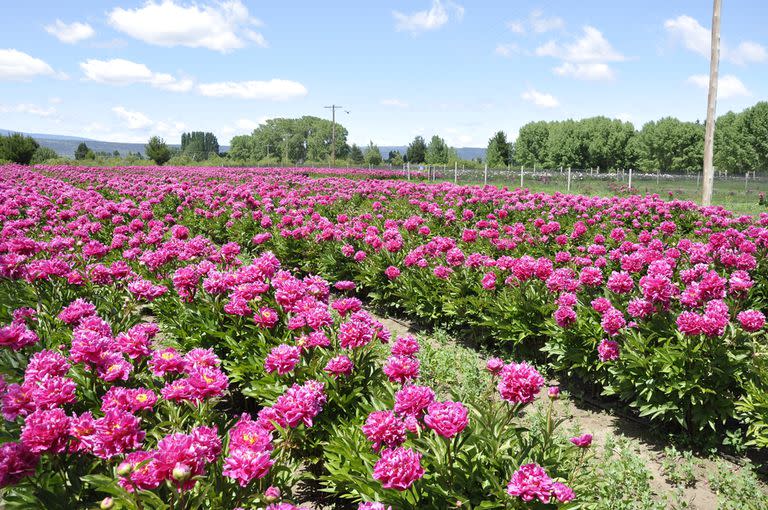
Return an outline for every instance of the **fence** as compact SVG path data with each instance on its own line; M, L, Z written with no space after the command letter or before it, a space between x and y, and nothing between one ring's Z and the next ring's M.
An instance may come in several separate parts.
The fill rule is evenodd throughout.
M601 195L658 194L666 198L699 201L701 197L701 173L683 173L641 172L628 169L607 172L596 169L537 169L521 167L468 169L458 166L419 166L411 165L410 172L418 169L427 174L432 181L446 181L460 184L505 186L511 189L521 187L535 192ZM768 212L768 206L764 205L765 195L768 195L768 175L751 173L739 176L716 171L714 180L713 203L741 212L749 213ZM406 164L402 170L404 178L408 178L409 170Z

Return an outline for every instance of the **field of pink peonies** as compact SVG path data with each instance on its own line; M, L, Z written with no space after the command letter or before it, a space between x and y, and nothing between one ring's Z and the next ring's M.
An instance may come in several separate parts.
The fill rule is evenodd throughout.
M0 165L0 389L4 426L0 432L0 496L6 508L247 509L287 510L314 503L364 509L576 507L589 478L584 461L592 436L563 437L554 409L558 388L545 390L544 369L575 387L623 403L651 421L703 441L717 441L726 433L743 433L754 447L768 447L768 336L764 312L768 306L768 217L736 217L724 209L650 197L607 198L535 194L526 191L378 179L395 176L354 171L313 179L301 172L258 169L28 167ZM509 360L489 359L482 395L462 400L437 393L420 375L419 341L410 336L395 338L362 304L428 325L445 327ZM546 411L541 427L530 427L524 417L537 399Z

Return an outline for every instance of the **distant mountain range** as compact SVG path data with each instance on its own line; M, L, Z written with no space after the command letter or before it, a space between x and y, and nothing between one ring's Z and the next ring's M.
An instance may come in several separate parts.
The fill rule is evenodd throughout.
M87 138L52 134L30 133L22 133L33 137L41 146L47 147L53 150L61 156L68 157L73 157L75 149L81 142L85 142L92 151L97 152L113 153L116 149L122 155L129 153L144 153L144 143L128 143L100 141ZM6 135L16 132L4 129L0 129L0 135ZM179 147L179 145L168 144L172 147Z
M63 157L73 157L76 148L81 142L85 142L92 151L99 152L113 153L116 149L122 155L129 153L144 153L145 144L137 143L107 142L80 137L38 133L22 133L34 138L41 146L50 148ZM486 148L461 147L456 149L461 159L471 160L478 158L485 158ZM398 151L402 154L406 154L407 146L379 146L383 158L387 158L390 151ZM0 129L0 135L6 135L16 132L5 129ZM220 150L224 152L228 151L228 146L221 146ZM176 144L168 144L172 147L181 147Z

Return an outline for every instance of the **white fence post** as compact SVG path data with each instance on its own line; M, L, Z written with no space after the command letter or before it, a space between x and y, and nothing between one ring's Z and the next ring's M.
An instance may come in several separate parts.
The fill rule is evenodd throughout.
M628 189L631 190L632 186L632 172L633 172L632 168L629 169L628 178Z
M454 171L454 184L457 184L457 161L455 162Z
M567 172L567 192L570 193L571 189L571 167L568 167Z
M696 187L698 190L700 183L700 179L701 175L702 174L698 173L696 175Z
M410 169L410 162L408 162L406 166L407 170L407 180L409 180L409 182L411 178Z
M522 189L524 186L524 177L523 166L521 166L520 175L520 188Z
M486 161L484 168L484 186L487 185L488 166L487 162Z

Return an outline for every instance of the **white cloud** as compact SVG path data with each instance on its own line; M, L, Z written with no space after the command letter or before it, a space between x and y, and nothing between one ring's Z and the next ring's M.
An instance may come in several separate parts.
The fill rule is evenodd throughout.
M674 19L667 19L664 24L665 29L673 35L681 40L686 48L705 57L709 58L711 37L710 31L702 26L698 21L691 17L686 15L682 15Z
M180 137L181 133L186 130L186 126L183 122L175 121L155 121L142 112L129 110L122 106L115 106L111 110L123 123L125 128L135 133L127 135L127 138L134 139L138 137L145 140L147 135L158 135L164 138L171 143L175 143ZM98 125L98 130L103 132L107 131L108 133L102 136L109 136L110 139L119 139L117 134L106 129L102 126ZM139 135L135 132L145 133L145 135Z
M62 42L69 44L73 44L91 37L95 35L95 31L88 23L74 22L70 24L65 23L58 18L54 23L46 26L44 28L48 33L56 37Z
M614 78L614 73L607 62L618 62L626 60L625 56L613 48L600 31L593 26L584 26L582 36L567 44L561 44L555 41L551 40L537 48L534 53L536 56L556 58L562 60L562 64L552 69L556 75L571 77L586 80L610 80Z
M561 45L554 41L550 41L536 49L535 54L538 56L546 56L558 58L568 62L598 62L621 61L627 59L614 49L610 43L606 40L600 31L593 27L586 25L583 29L583 36L569 44Z
M540 92L532 88L530 88L521 95L522 99L532 103L537 106L544 108L553 108L558 107L560 103L553 95Z
M549 18L544 16L542 11L538 10L535 10L530 13L529 22L532 30L537 33L542 33L563 28L565 24L564 20L559 17L551 17Z
M711 34L710 29L703 27L696 19L686 15L681 15L676 18L666 20L664 24L665 29L675 38L680 40L687 49L706 58L710 58L711 40ZM750 41L743 41L733 49L722 40L720 50L722 59L741 65L756 62L765 62L768 58L768 51L760 44Z
M739 78L733 75L724 75L719 77L718 82L718 89L717 94L719 99L724 99L741 96L750 96L751 93ZM709 76L701 74L690 76L687 81L692 84L704 90L708 90L709 84Z
M728 50L725 55L725 58L737 64L743 65L749 63L755 62L756 63L768 61L768 53L763 45L749 41L743 41L733 50Z
M51 107L46 108L33 104L24 103L11 106L0 105L0 113L19 113L32 115L42 117L51 117L56 113L56 109Z
M612 80L614 76L613 70L606 63L577 63L565 62L553 69L554 73L561 76L568 76L579 79L592 81L607 80Z
M405 14L398 11L392 12L396 22L395 30L409 32L415 35L426 31L435 30L443 26L449 22L451 15L440 0L432 0L432 4L430 10L419 11L409 14ZM446 3L456 19L461 20L465 11L464 7L452 2Z
M507 22L507 28L514 33L519 34L525 34L528 30L539 34L564 28L565 22L562 18L554 16L552 17L546 17L542 11L538 9L533 9L526 20L514 20Z
M229 97L245 99L256 99L282 101L306 96L308 92L304 85L295 81L277 79L266 81L218 82L210 83L203 83L198 86L198 90L202 95L212 97Z
M38 75L54 75L53 69L44 61L17 50L13 49L0 49L0 80L26 80Z
M520 48L517 44L513 43L509 43L507 44L498 44L494 51L495 54L506 58L512 57L512 56L521 52Z
M396 98L390 98L386 99L382 99L381 104L385 106L390 106L400 108L406 108L410 105L406 102Z
M139 130L147 128L155 124L153 121L143 113L136 111L130 111L122 106L117 106L112 108L112 112L116 114L119 118L123 120L128 128L132 130Z
M514 33L519 34L524 34L526 31L523 22L522 22L518 20L512 20L514 21L509 21L507 24L508 29Z
M150 70L146 65L122 59L114 59L106 61L91 59L81 63L80 66L87 79L98 82L114 85L128 85L136 83L148 84L154 87L175 92L186 92L192 89L194 84L191 79L178 79L167 73L156 73Z
M246 6L239 0L219 0L210 4L185 3L175 0L163 0L159 3L154 0L149 0L143 7L135 9L116 8L109 13L108 20L115 29L149 44L168 47L183 46L196 48L201 47L222 52L245 47L245 38L263 47L267 46L267 42L262 35L251 28L261 25L260 21L250 15Z

